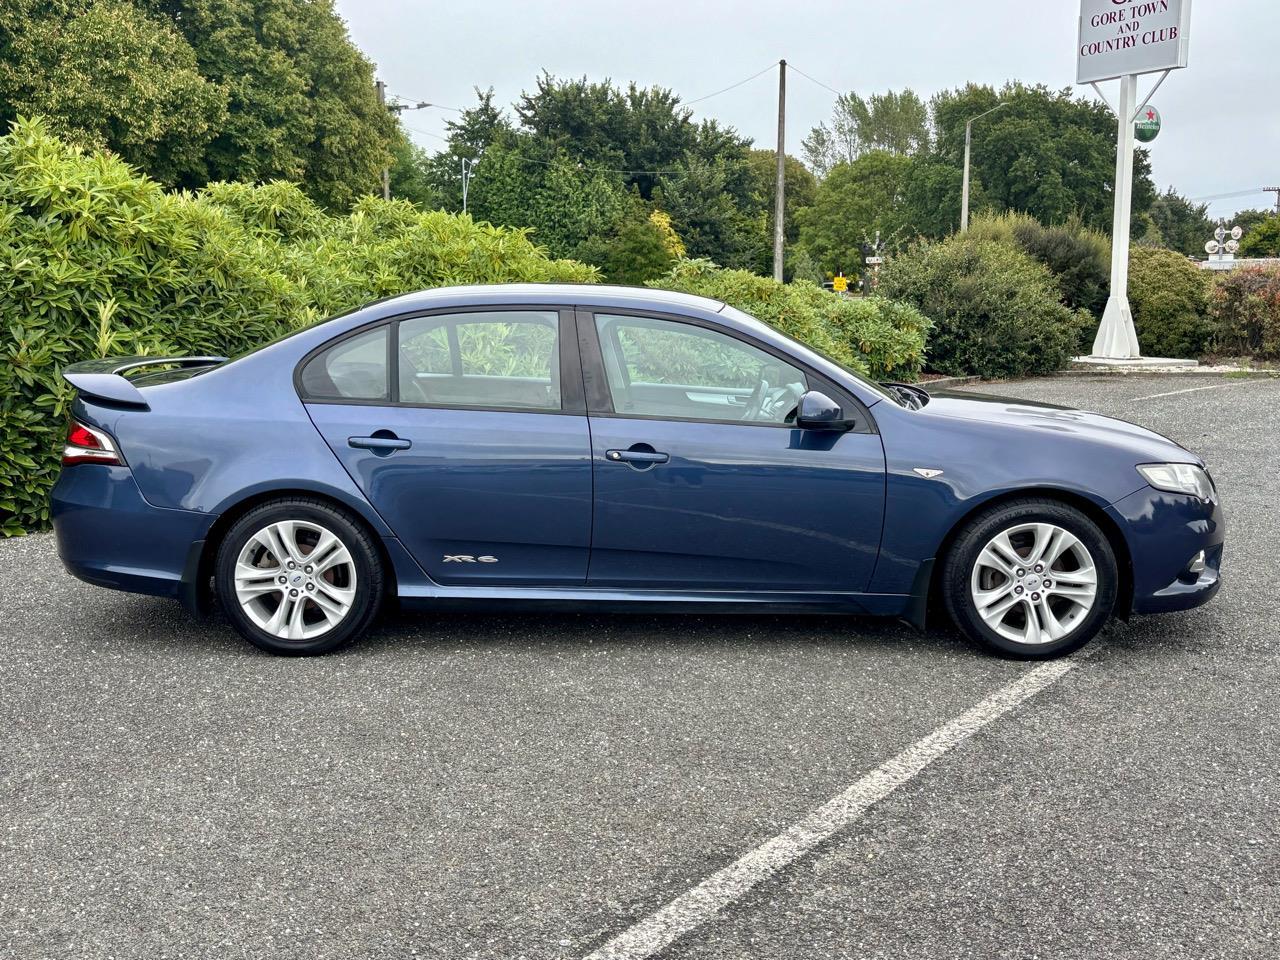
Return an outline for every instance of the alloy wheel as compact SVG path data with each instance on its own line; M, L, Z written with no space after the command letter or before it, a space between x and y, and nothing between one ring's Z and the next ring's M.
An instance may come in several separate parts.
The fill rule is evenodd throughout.
M1035 522L1010 527L991 538L979 554L970 576L970 593L977 612L988 627L1004 639L1017 643L1038 645L1057 642L1075 632L1091 610L1098 594L1098 576L1093 557L1079 538L1064 528L1051 523Z
M282 520L265 526L248 538L238 555L234 573L235 595L241 609L259 628L279 638L292 641L312 640L328 632L345 620L355 599L357 582L356 567L350 550L336 534L315 522L299 520Z

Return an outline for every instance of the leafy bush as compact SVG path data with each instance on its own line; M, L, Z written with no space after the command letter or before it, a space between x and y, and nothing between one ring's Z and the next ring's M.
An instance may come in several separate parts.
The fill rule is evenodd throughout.
M929 367L947 374L975 374L987 377L1014 377L1060 369L1077 349L1082 330L1092 323L1088 314L1064 306L1050 272L1013 244L970 233L955 235L942 242L925 242L890 260L881 273L880 290L889 297L912 304L934 322L929 348Z
M471 282L595 280L595 269L574 262L550 260L522 231L496 228L442 212L424 213L406 202L363 198L348 217L329 217L291 184L216 184L201 192L170 194L111 155L81 153L57 141L39 121L19 120L0 142L0 345L0 534L13 535L48 522L47 494L57 472L56 451L64 434L64 415L73 392L57 375L64 365L87 358L122 354L239 353L293 329L376 298L430 286Z
M1072 309L1084 309L1099 318L1105 307L1109 292L1111 245L1107 237L1086 227L1076 217L1061 225L1046 226L1026 214L1011 212L996 216L983 216L974 220L969 232L974 237L1014 243L1033 258L1048 268L1054 279L1065 305Z
M921 369L929 321L917 309L879 297L860 299L844 299L808 281L798 280L785 284L741 270L723 269L706 260L680 260L668 275L650 282L649 286L686 292L721 300L767 323L844 364L874 378L894 377L912 380Z
M1219 276L1210 296L1210 313L1217 326L1214 348L1217 352L1231 356L1246 356L1270 360L1280 359L1280 267L1246 267L1227 272Z
M1213 339L1215 325L1208 311L1211 280L1208 274L1182 255L1173 251L1135 246L1131 249L1128 295L1141 349L1145 355L1163 357L1196 357L1205 353Z

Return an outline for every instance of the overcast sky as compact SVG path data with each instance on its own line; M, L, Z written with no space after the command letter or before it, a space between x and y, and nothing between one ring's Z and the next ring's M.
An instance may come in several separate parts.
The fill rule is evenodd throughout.
M923 96L970 81L999 85L1010 78L1060 88L1074 83L1078 0L806 0L802 2L651 0L647 2L488 0L472 3L416 3L409 0L336 0L355 41L376 64L391 93L455 107L474 104L472 88L494 86L499 102L508 106L544 67L555 75L667 85L689 101L732 85L783 57L798 70L840 91L872 92L910 87ZM1280 184L1280 48L1279 0L1194 0L1189 69L1172 73L1154 100L1165 126L1151 148L1156 186L1174 185L1187 196L1201 198ZM775 137L777 73L773 71L692 107L699 116L712 116L772 149ZM793 71L788 75L787 152L798 154L801 137L830 114L834 94ZM429 109L404 114L418 143L439 150L447 111ZM1211 215L1274 204L1274 194L1259 194L1213 201ZM1114 103L1116 82L1102 85ZM1154 78L1141 79L1140 98Z

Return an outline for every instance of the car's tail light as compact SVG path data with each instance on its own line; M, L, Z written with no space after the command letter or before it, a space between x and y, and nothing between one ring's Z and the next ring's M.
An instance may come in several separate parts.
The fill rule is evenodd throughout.
M111 438L103 432L73 420L69 424L68 434L62 457L62 465L70 465L88 463L95 463L111 465L122 465L122 461Z

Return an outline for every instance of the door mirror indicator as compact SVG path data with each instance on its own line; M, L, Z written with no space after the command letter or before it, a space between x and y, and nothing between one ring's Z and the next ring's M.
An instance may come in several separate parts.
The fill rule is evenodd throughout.
M810 390L801 396L797 410L796 424L800 429L834 431L847 431L855 425L851 419L846 419L843 411L839 404L826 395L818 391Z

